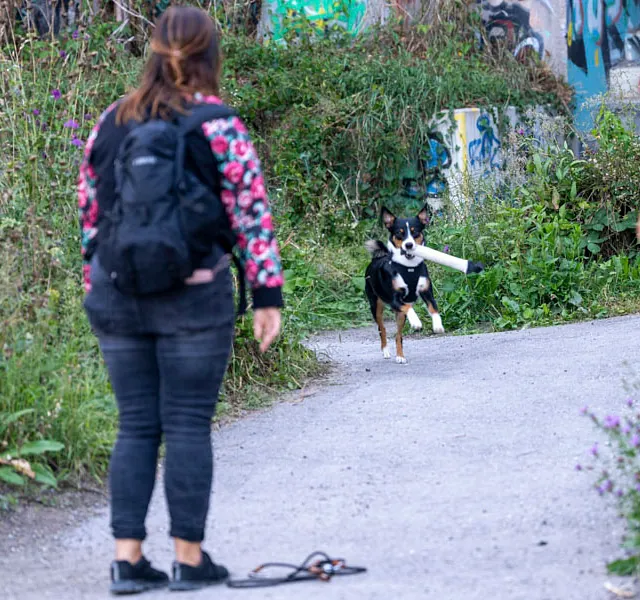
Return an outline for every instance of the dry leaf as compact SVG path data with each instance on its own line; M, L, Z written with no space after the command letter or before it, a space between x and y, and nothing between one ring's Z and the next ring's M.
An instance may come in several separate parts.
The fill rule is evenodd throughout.
M8 460L0 459L0 464L8 465L14 468L17 472L25 475L32 479L36 476L31 467L29 462L23 459L14 459Z
M617 596L623 598L633 598L636 596L635 592L626 588L617 587L612 584L608 582L605 582L604 586L608 591Z

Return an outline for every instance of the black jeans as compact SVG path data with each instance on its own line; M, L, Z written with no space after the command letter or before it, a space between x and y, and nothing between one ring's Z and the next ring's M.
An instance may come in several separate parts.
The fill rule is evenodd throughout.
M85 307L99 342L119 408L119 430L110 465L111 525L115 539L146 539L145 520L155 481L159 446L164 435L166 451L164 481L171 523L170 536L198 543L203 540L211 490L213 464L211 440L211 422L232 345L234 322L233 294L229 270L224 268L212 283L197 285L166 295L142 299L125 297L117 292L106 275L94 261L92 272L92 289L85 301Z

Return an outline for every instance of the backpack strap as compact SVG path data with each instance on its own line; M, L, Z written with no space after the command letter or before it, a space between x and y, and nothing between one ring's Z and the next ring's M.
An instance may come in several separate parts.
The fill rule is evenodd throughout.
M225 105L217 104L197 104L190 107L188 114L178 116L177 123L181 133L185 135L196 129L206 122L215 119L232 117L239 115L236 111Z
M182 157L177 166L180 174L183 167L184 157L184 140L187 134L202 126L203 123L211 120L230 117L237 116L237 112L227 106L218 104L198 104L191 107L189 114L185 115L180 115L177 119L177 125L180 133L178 155ZM243 265L230 248L224 248L224 250L229 252L238 272L239 293L237 315L241 316L245 314L247 309L245 271Z

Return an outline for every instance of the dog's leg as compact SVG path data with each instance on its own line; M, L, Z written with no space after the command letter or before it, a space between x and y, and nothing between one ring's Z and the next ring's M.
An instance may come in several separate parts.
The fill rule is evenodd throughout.
M383 355L383 359L390 359L390 353L387 344L387 338L386 329L384 323L384 302L378 298L377 299L374 318L378 326L381 344L381 348Z
M440 317L435 299L433 293L432 286L430 285L420 293L421 298L425 301L432 320L432 329L434 333L439 334L444 333L444 329L441 317Z
M395 340L396 342L396 362L400 364L406 364L408 360L404 357L403 346L403 330L407 317L407 313L412 309L410 305L404 305L400 311L396 313L396 323L397 327Z

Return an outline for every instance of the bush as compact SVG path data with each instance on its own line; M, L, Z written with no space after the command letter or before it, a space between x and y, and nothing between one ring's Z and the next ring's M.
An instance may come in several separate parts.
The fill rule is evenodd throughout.
M587 149L583 157L579 158L566 146L559 148L552 146L546 150L536 150L529 166L530 188L523 190L525 197L542 202L550 211L558 211L562 207L569 219L580 225L583 233L581 244L587 257L597 255L607 258L621 254L634 256L637 250L635 231L640 185L640 172L637 166L640 160L640 140L633 130L624 126L620 117L603 107L598 116L593 134L598 143L596 148Z
M611 298L636 297L640 290L640 260L617 254L606 261L584 261L582 248L583 232L579 224L571 220L563 207L551 211L542 203L512 207L498 200L487 200L484 209L477 211L474 221L461 224L437 224L427 233L426 244L442 250L446 246L453 255L482 261L488 268L480 276L467 278L442 267L431 267L436 292L446 326L458 329L473 329L483 322L495 330L560 322L572 319L605 316L611 312Z

